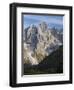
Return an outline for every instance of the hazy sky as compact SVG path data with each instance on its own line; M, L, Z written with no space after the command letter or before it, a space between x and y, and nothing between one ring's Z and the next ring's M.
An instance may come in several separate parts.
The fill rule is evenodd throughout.
M63 28L63 16L51 15L36 15L24 14L23 17L23 22L24 28L30 26L32 24L38 25L39 23L44 21L45 22L49 25L47 26L51 28L54 27L59 28Z

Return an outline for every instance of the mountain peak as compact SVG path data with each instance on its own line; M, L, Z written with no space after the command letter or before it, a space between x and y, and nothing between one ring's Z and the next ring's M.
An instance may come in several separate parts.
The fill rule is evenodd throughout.
M39 25L39 26L43 31L47 30L47 23L45 22L41 22Z

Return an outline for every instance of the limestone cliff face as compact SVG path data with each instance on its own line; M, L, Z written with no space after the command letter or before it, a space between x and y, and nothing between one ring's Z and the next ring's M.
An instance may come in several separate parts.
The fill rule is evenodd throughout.
M38 64L47 56L54 51L61 45L62 45L62 42L59 37L60 35L56 32L57 33L53 33L56 31L50 30L49 30L46 23L44 22L40 23L38 26L32 25L30 26L24 30L24 36L23 34L24 44L23 42L24 48L23 47L24 51L23 49L24 57L24 63L28 63L32 65L34 65Z

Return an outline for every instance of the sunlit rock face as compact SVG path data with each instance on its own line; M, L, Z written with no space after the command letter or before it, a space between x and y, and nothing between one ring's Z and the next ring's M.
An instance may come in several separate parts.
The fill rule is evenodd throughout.
M59 34L57 31L48 29L48 27L46 23L45 22L41 22L38 26L32 25L28 27L24 30L23 37L24 44L23 42L23 44L24 48L23 46L24 63L31 64L32 65L36 65L40 63L45 57L49 55L53 52L58 49L61 44L62 46L62 42L63 43L61 39L62 39L62 33L61 35L59 31Z

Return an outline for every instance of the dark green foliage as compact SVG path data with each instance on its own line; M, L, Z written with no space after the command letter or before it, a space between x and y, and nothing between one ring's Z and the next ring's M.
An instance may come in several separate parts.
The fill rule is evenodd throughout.
M25 64L24 67L24 75L38 74L54 74L52 73L56 74L59 73L63 73L63 46L60 46L58 50L54 51L51 55L47 56L42 62L37 65L33 65Z

